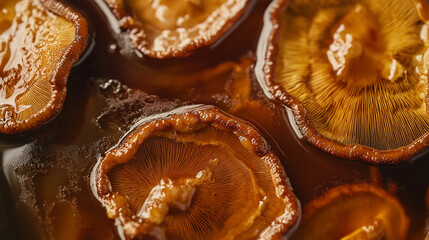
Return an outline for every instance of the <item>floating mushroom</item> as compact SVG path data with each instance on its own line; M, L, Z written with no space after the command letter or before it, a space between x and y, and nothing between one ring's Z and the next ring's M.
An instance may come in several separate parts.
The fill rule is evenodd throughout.
M0 14L0 133L9 134L19 133L36 128L49 120L60 112L66 95L66 84L68 75L74 63L78 60L86 45L88 37L88 28L86 20L79 14L70 8L54 0L2 0L0 5L3 10Z
M94 169L93 179L96 195L106 209L108 217L118 221L119 228L128 238L151 237L157 239L244 239L259 237L265 239L279 239L297 222L299 211L299 204L291 189L279 159L273 154L265 141L255 130L245 123L226 116L214 107L193 106L181 108L170 113L142 120L117 146L108 151L100 163Z
M353 185L346 185L331 189L322 196L314 200L304 207L301 225L292 239L340 239L344 240L359 239L366 239L370 240L381 239L390 240L405 239L409 225L409 220L404 209L398 200L377 186L369 184L357 184Z
M146 55L155 58L161 59L186 56L200 47L209 46L215 42L232 27L243 14L250 4L251 0L210 0L212 1L198 0L168 1L162 0L155 1L144 0L105 0L118 20L121 28L127 30L136 48Z
M301 132L308 141L325 151L341 157L363 160L374 163L395 163L407 160L422 150L429 141L429 117L427 113L427 97L429 44L427 19L428 3L422 0L386 0L374 1L368 0L324 1L293 0L295 1L277 0L270 9L271 22L265 28L269 32L267 41L261 41L260 49L265 49L265 57L259 65L263 68L266 84L275 98L279 99L292 109Z

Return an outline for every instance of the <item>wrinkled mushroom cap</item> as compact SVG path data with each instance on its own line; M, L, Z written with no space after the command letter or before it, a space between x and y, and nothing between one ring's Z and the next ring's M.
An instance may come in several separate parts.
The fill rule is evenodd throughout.
M395 163L407 160L424 148L423 142L428 141L429 123L426 99L427 92L428 52L429 41L425 13L429 7L426 1L401 0L383 0L379 1L363 0L349 0L345 1L333 0L314 1L304 0L286 1L280 0L273 3L269 11L272 20L266 28L269 30L268 41L261 41L262 47L266 42L264 67L265 81L272 94L292 109L301 131L306 139L323 150L341 157L377 163Z
M78 59L85 47L88 36L87 22L80 14L56 1L52 0L3 0L0 5L3 10L0 15L0 133L13 134L36 128L49 120L61 110L66 94L66 83L68 75L73 65Z
M291 239L342 239L346 240L357 239L383 239L387 240L394 239L405 239L409 225L409 220L403 207L397 199L378 187L370 184L358 184L354 185L346 185L331 189L322 196L314 200L304 207L303 216L300 227Z
M106 209L109 218L117 219L120 223L120 229L128 238L136 238L199 239L251 239L259 237L266 239L279 239L297 222L299 211L297 199L292 192L286 176L279 160L270 150L264 139L250 126L238 120L229 118L214 107L193 106L182 108L170 113L143 120L115 147L108 151L95 170L94 177L97 197Z
M140 0L105 0L119 21L119 23L123 29L128 30L130 36L137 49L147 56L160 59L186 56L197 49L214 43L233 26L236 21L241 17L252 0L194 0L172 1L162 0L158 1Z

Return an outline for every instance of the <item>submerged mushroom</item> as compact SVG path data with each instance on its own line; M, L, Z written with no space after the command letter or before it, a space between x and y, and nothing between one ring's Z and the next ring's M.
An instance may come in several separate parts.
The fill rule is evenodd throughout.
M2 0L0 4L0 127L0 133L9 134L19 133L38 127L60 112L65 98L67 77L74 63L78 60L86 45L88 34L88 28L86 20L78 13L54 0Z
M405 160L422 150L428 140L429 124L426 98L427 94L429 45L428 28L426 13L429 7L426 1L400 0L349 0L345 1L335 0L312 1L308 0L278 0L272 6L270 13L272 23L268 41L261 41L262 49L266 43L265 62L263 68L266 83L275 97L283 101L287 106L292 108L297 122L306 139L326 151L341 157L353 158L378 163L393 163Z
M405 239L409 225L409 220L403 207L397 199L375 185L365 184L357 184L353 185L345 185L330 190L320 197L307 204L303 211L302 223L292 239L332 239L353 240L351 239L379 240L383 239L388 240Z
M159 0L155 1L149 0L104 0L112 10L114 14L119 21L121 28L129 31L130 37L137 49L147 56L160 59L186 56L198 48L211 45L219 39L224 33L228 31L243 14L250 4L251 0L187 0L175 1Z
M106 210L109 218L116 219L119 224L118 230L123 232L128 238L181 239L246 239L259 237L265 239L279 239L297 222L299 211L299 204L291 189L279 159L273 154L265 141L255 130L245 123L228 117L213 107L194 106L181 108L173 112L143 120L115 147L108 151L103 159L94 169L95 193Z

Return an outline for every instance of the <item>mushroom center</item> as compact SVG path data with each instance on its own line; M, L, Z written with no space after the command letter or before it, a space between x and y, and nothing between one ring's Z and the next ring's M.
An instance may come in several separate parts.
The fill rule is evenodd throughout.
M138 215L138 216L142 218L158 224L162 223L169 212L170 208L185 211L188 209L192 202L192 198L196 190L196 187L199 186L205 182L210 181L212 173L209 168L198 172L194 178L186 178L175 180L175 181L168 178L161 179L159 184L152 188L149 195L146 199Z
M374 84L379 79L393 81L399 78L404 73L404 68L395 60L391 54L386 54L386 42L380 30L379 32L380 27L376 17L361 4L357 4L352 10L341 19L332 29L332 42L329 46L327 52L327 56L330 63L339 80L344 82L351 86L364 87Z

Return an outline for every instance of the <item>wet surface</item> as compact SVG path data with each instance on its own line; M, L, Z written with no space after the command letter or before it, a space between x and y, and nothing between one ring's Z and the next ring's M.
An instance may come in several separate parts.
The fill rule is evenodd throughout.
M140 118L168 111L182 105L197 104L213 104L230 114L249 122L264 136L282 162L297 196L303 206L330 188L348 183L373 182L375 169L380 171L378 182L386 188L394 188L411 221L408 239L423 239L427 211L424 198L429 181L429 155L424 152L410 163L397 166L377 167L336 158L322 152L301 139L293 123L293 115L279 103L266 98L256 79L250 62L254 62L259 35L262 28L262 15L270 0L261 0L240 25L236 26L229 36L212 47L202 49L185 59L161 61L146 58L132 50L124 34L116 35L117 27L109 27L109 22L114 23L114 17L105 15L101 9L106 8L102 1L72 0L71 4L88 19L94 39L94 48L71 72L68 85L68 94L62 112L45 127L21 141L14 142L13 147L2 135L2 168L4 174L0 174L0 239L119 239L114 221L107 218L105 211L93 195L89 180L92 169L104 152L116 144L125 132ZM234 87L237 82L249 86L244 88Z

